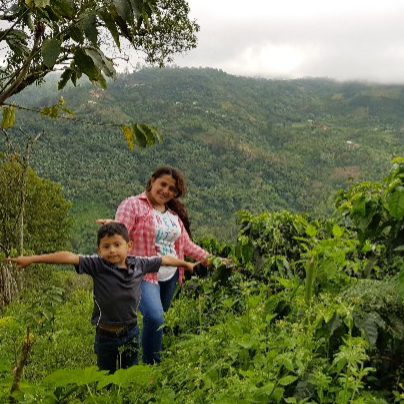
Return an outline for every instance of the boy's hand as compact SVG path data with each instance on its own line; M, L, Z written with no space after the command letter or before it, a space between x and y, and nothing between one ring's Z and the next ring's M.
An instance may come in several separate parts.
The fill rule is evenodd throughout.
M15 258L9 258L5 261L16 263L19 268L24 268L34 263L43 264L69 265L79 265L79 255L66 251L57 252L48 254L26 256L22 256Z
M5 259L5 261L10 262L17 264L18 268L22 269L23 268L27 267L33 263L32 258L28 256L27 257L23 256L19 256L21 257L13 258L9 258Z
M191 273L193 273L195 266L199 265L202 262L200 261L194 263L188 262L187 261L185 266L184 266L186 270L187 270Z

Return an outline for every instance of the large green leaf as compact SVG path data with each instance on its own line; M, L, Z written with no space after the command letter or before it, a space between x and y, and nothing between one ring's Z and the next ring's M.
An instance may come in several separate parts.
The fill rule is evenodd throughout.
M50 5L50 0L25 0L25 2L28 6L29 7L33 7L35 4L35 7L44 8Z
M162 142L162 138L160 136L156 127L148 125L147 126L146 124L144 129L147 137L148 137L148 141L150 145L154 144L156 141L160 143Z
M138 124L138 128L142 131L146 139L147 146L151 146L155 144L157 139L160 143L160 139L157 135L157 129L154 127L149 125L143 124Z
M59 24L63 18L61 14L58 11L58 10L50 6L48 6L47 8L46 6L47 19L51 20L54 24L55 23Z
M76 87L77 83L77 79L79 79L80 78L82 74L81 71L78 70L74 68L72 68L72 71L71 80L74 86Z
M132 150L136 141L137 145L141 147L141 148L145 148L153 145L157 142L161 142L162 140L161 136L158 133L156 128L152 126L145 124L133 124L131 125L121 125L122 131L130 149Z
M120 48L119 34L114 20L111 15L108 11L101 11L99 14L101 18L104 22L107 29L108 29L112 36L119 50Z
M59 90L63 89L71 77L72 75L72 70L68 68L66 69L65 69L61 75L61 78L58 84L58 90Z
M134 124L133 127L136 140L139 146L143 148L147 147L147 138L144 132L138 124Z
M15 122L15 108L11 106L9 107L3 107L3 115L2 119L1 128L5 129L9 128L13 126Z
M396 219L399 220L403 219L404 215L404 188L402 187L397 187L394 191L394 192L389 195L388 200L388 210L391 215L392 216Z
M132 12L131 7L128 1L126 0L113 0L113 3L119 16L125 21L131 22L132 16Z
M124 136L127 141L129 149L132 150L133 150L134 146L134 142L133 127L128 125L121 125L121 128Z
M142 10L142 5L140 1L138 0L129 0L130 3L132 8L133 14L138 18L142 15L141 8Z
M26 33L24 31L16 29L12 29L14 30L8 31L6 38L11 37L17 38L26 44L27 42L28 37ZM7 32L2 30L0 32L3 35Z
M293 383L297 380L297 376L289 375L284 377L283 377L279 380L279 384L282 386L286 386Z
M363 195L360 196L360 197L353 202L352 210L351 213L353 214L358 213L361 217L365 216L366 210L366 197Z
M103 380L106 376L107 371L99 371L96 366L86 368L82 369L61 369L48 376L43 380L44 384L51 385L57 387L61 387L66 386L70 384L82 385L89 384L94 382Z
M68 31L68 33L73 40L78 43L82 44L84 41L84 35L82 30L76 26L72 26Z
M96 24L96 14L92 12L90 13L85 13L80 15L81 22L81 26L87 39L95 46L97 46L98 38L98 32Z
M53 0L53 3L58 12L64 17L69 18L73 18L74 14L74 10L72 2L68 0Z
M336 238L341 238L344 232L344 229L341 227L336 223L335 223L332 229L333 236Z
M139 366L134 366L127 369L120 369L116 371L113 375L109 375L100 380L97 386L98 389L101 389L110 384L114 384L123 388L127 388L131 385L146 386L150 384L151 378L153 378L153 370L151 367L143 365L137 365Z
M55 38L51 38L45 40L42 45L42 53L44 64L49 67L53 67L61 51L61 42L59 39Z
M91 57L95 65L99 70L105 72L106 76L115 78L116 74L116 72L112 62L105 57L99 49L90 48L86 48L85 51L87 55Z
M94 81L98 81L101 74L101 72L95 65L91 57L87 55L83 49L79 48L75 51L74 57L74 61L76 65L80 70L80 71L88 76L90 80Z
M4 31L0 31L0 35L4 36L6 34L4 38L10 48L16 55L21 56L25 56L29 54L31 50L27 46L27 35L23 31L19 30L12 30L8 32Z
M306 269L305 290L305 297L306 303L310 303L313 293L314 286L316 274L315 275L316 270L316 266L314 258L312 258L306 265Z
M307 224L306 230L306 234L310 237L315 237L317 235L317 231L316 227L310 224L308 226Z
M360 330L364 331L371 347L375 346L377 340L378 334L379 321L374 314L370 313L361 313L360 315L354 316L354 320L355 324Z
M111 59L107 58L103 53L104 52L99 51L99 55L101 56L103 65L103 70L106 75L114 79L116 78L116 71L113 63Z

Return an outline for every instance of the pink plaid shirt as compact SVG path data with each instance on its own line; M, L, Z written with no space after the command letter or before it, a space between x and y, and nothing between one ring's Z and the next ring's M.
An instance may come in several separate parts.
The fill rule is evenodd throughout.
M155 244L155 228L154 223L153 208L148 199L144 191L142 194L125 199L119 206L115 216L115 220L125 224L128 230L130 238L133 242L133 246L129 253L136 256L145 256L149 257L156 256L157 252ZM187 256L197 261L202 261L206 264L207 256L210 254L192 242L179 217L179 222L181 229L181 235L175 242L175 250L179 259L183 259ZM144 276L143 279L152 283L158 284L157 273L149 273ZM179 282L182 283L184 272L184 268L179 268ZM174 215L176 213L170 210Z

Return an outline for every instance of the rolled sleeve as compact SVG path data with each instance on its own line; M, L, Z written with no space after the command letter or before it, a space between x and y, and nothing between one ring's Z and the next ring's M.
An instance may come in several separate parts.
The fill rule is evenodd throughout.
M189 236L187 232L181 222L182 228L181 237L183 237L183 241L184 255L193 259L196 261L202 261L203 264L207 266L208 264L208 257L210 254L206 251L194 243L192 241Z
M101 259L98 255L79 255L79 263L75 268L78 274L85 274L89 275L93 277L99 270L102 264Z
M158 272L161 266L162 260L162 258L158 256L154 256L156 257L136 257L136 266L141 270L143 274L149 273L153 273Z

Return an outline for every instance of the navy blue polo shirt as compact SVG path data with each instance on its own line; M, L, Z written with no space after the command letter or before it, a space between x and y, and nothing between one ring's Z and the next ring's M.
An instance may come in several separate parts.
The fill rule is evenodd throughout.
M143 275L150 272L157 272L161 265L162 257L140 257L128 256L126 260L127 268L123 268L107 262L97 255L85 256L79 255L79 265L75 267L78 274L89 274L93 279L94 306L91 323L96 326L100 325L111 326L132 325L137 323L137 310L140 299L140 287Z

